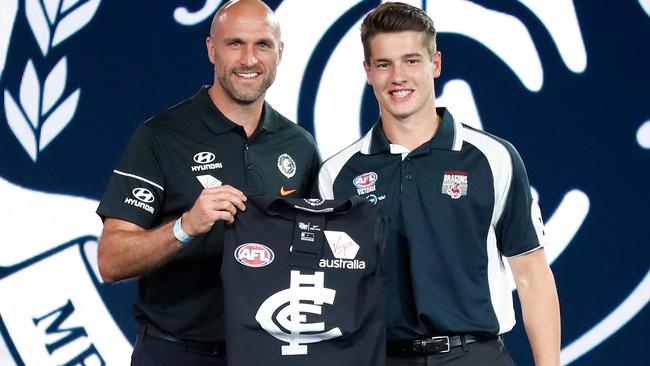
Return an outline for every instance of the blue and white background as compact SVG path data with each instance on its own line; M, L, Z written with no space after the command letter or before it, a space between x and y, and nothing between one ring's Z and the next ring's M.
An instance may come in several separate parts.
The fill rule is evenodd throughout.
M111 286L102 283L96 269L96 245L102 224L93 211L133 130L145 119L187 97L213 79L203 42L219 0L169 0L152 2L117 0L0 0L0 365L128 364L135 330L129 310L136 282L130 281ZM436 82L439 105L447 105L458 119L512 141L526 162L534 193L539 198L550 243L546 250L557 280L563 321L563 365L650 365L650 315L647 304L650 298L650 0L599 1L581 0L431 0L409 2L429 12L439 29L438 45L443 54L443 74ZM286 51L268 99L279 111L314 133L324 158L357 139L378 117L372 90L365 84L358 28L363 15L381 1L267 0L276 11L282 24ZM518 365L533 364L521 321L505 339Z

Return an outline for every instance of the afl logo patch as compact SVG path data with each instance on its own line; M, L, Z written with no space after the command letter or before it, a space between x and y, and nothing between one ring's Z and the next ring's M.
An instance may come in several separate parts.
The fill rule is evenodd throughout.
M360 189L362 188L366 188L374 185L378 179L378 175L374 172L366 172L354 178L353 181L354 186Z
M372 172L367 172L357 176L353 179L353 183L356 188L359 195L365 195L369 193L374 192L376 189L375 185L378 179L377 173L370 171Z
M290 178L294 176L296 172L296 166L295 162L290 155L286 154L281 154L278 158L277 163L278 169L279 167L280 172L288 178Z
M257 268L266 266L274 260L274 252L265 245L256 243L246 243L237 247L234 253L235 258L239 263L248 267Z

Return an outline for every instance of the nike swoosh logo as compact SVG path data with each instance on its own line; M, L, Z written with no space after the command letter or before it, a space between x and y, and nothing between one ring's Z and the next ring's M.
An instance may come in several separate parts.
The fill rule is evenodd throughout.
M280 195L282 196L286 196L291 194L295 192L297 190L295 189L284 190L286 189L282 186L280 189Z

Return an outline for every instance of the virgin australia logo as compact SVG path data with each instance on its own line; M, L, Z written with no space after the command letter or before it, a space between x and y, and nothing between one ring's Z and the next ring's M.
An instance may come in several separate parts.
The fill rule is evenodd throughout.
M37 70L36 64L49 63L48 54L51 49L58 46L82 28L92 19L100 4L100 0L77 1L48 0L50 1L25 0L25 15L32 33L44 60L28 59L23 70L20 84L17 93L12 93L8 88L4 89L4 106L7 123L20 144L33 161L36 162L39 154L57 137L73 118L77 109L81 89L77 88L65 96L68 68L67 58L63 56L51 70ZM9 30L0 30L0 73L2 72L14 23L17 6L16 1L9 1L7 7L10 23ZM0 8L4 12L5 8Z
M327 241L335 259L326 259L324 258L319 261L319 267L324 268L360 269L362 270L366 268L366 264L363 260L355 259L360 248L360 247L347 233L339 231L329 231L324 231Z
M333 305L336 293L334 289L324 288L324 272L316 272L312 275L302 274L296 270L291 270L290 288L275 293L261 304L255 318L262 328L273 337L288 344L281 347L282 355L301 355L308 354L308 344L329 340L341 336L342 332L337 326L325 332L325 322L305 323L306 313L318 315L322 314L321 308L323 304Z

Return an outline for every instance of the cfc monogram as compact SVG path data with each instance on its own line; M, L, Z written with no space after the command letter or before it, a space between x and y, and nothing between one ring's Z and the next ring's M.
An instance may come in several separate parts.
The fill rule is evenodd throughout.
M342 332L338 327L325 331L325 322L306 323L306 313L320 315L323 304L333 305L336 292L335 290L324 287L324 272L316 272L312 275L302 274L296 270L291 270L290 288L278 292L272 295L262 303L257 312L255 319L267 333L279 340L289 344L281 346L281 355L304 355L308 353L307 344L324 341L341 336Z

